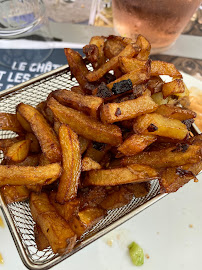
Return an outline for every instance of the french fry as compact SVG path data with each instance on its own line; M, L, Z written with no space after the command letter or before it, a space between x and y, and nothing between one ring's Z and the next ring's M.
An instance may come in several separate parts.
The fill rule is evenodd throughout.
M103 102L103 99L99 97L83 95L69 91L64 89L65 90L58 90L51 93L51 95L63 105L70 107L77 110L82 111L88 115L89 115L97 119L98 117L98 113L99 109Z
M34 220L40 227L43 233L47 239L54 253L64 254L65 253L70 252L73 248L76 242L76 236L67 223L62 217L58 215L55 209L51 204L48 199L47 194L43 193L39 194L31 193L30 200L30 207L32 215Z
M83 184L86 186L90 185L109 186L119 185L124 184L136 182L136 183L141 182L150 181L150 180L158 178L158 174L156 170L148 166L135 164L133 164L126 167L104 170L103 169L99 170L89 171L86 176Z
M59 131L59 139L62 150L62 155L63 171L60 180L56 197L57 202L63 204L64 202L75 198L77 194L78 184L79 179L81 171L81 157L78 138L74 131L73 131L67 126L63 124L63 125L60 126Z
M100 206L105 209L107 210L111 210L117 208L119 208L129 203L133 197L133 193L126 189L126 188L122 186L117 190L116 190L109 194L108 195L101 203Z
M157 139L156 136L152 135L144 135L134 134L128 138L119 146L117 150L124 154L125 156L129 156L134 155L138 153L143 151L143 150Z
M0 165L0 172L1 170L0 179L0 186L11 185L29 185L36 184L47 185L55 181L60 176L62 168L61 167L58 163L54 163L44 166L32 167L34 166L28 166L6 165Z
M78 196L80 203L80 210L84 209L87 207L93 208L91 207L96 207L106 198L107 194L107 192L106 187L100 186L92 186L90 187L86 187L79 190Z
M82 86L77 85L79 86L75 86L71 87L71 91L76 93L84 95L85 93L85 91L80 87Z
M186 109L179 107L168 104L163 104L159 106L158 107L155 112L155 113L160 114L165 117L176 119L180 120L181 121L189 119L196 118L196 113L193 111L189 109Z
M20 123L17 118L16 114L6 113L1 112L0 115L0 129L3 130L10 130L17 133L17 134L22 135L23 135L24 131Z
M0 188L0 192L3 196L4 201L5 199L6 204L10 204L14 202L17 202L27 200L29 197L30 192L26 187L21 185L22 186L9 186L7 185Z
M68 222L71 218L73 214L74 215L78 213L79 209L80 202L79 199L76 198L76 199L66 202L63 204L57 203L56 198L56 192L54 192L52 191L49 195L49 199L51 204L53 205L56 210L56 212Z
M183 81L180 79L176 79L170 82L166 83L165 82L162 88L162 93L164 98L168 97L169 96L181 93L184 93L185 91L185 87Z
M46 248L50 246L48 239L46 237L43 233L39 225L37 224L35 224L34 230L35 240L37 247L39 251L43 251Z
M137 48L131 44L129 44L116 56L115 56L108 61L104 64L98 69L88 73L86 76L87 80L90 82L96 81L103 77L107 72L114 69L118 67L119 61L118 63L119 56L133 57L134 55L138 53L139 49L138 51Z
M89 88L89 83L87 79L86 80L86 76L89 72L85 64L83 59L79 53L69 48L64 49L64 50L68 63L70 67L71 73L74 75L82 89L86 92L88 92Z
M146 196L148 193L150 188L150 184L148 182L145 182L141 183L137 183L127 184L123 187L126 187L124 188L130 191L136 198L140 198Z
M90 140L87 139L82 136L78 136L78 137L80 148L81 155L86 151L90 143Z
M31 132L27 132L25 136L26 140L30 140L30 152L35 153L39 153L41 149L40 148L39 142L35 135Z
M145 59L145 61L137 59L138 58L130 58L122 56L120 56L119 59L119 65L123 73L128 73L134 70L144 69L145 66L147 62Z
M122 141L122 135L120 130L117 126L113 125L106 125L94 119L89 117L82 112L66 107L57 102L54 98L50 98L48 102L48 106L53 112L57 120L58 120L62 123L67 124L78 134L83 136L88 139L113 145L117 145L121 143Z
M140 47L141 51L138 53L137 58L137 59L142 60L147 60L150 54L151 49L151 45L147 39L143 36L142 35L138 35L136 42L136 44Z
M186 125L181 122L180 120L168 118L156 113L152 113L150 114L145 114L141 116L140 116L135 120L133 128L135 132L142 134L149 135L155 135L177 139L182 140L187 136L188 132Z
M118 103L109 103L104 105L101 109L100 116L101 114L101 119L103 123L112 123L120 121L127 120L134 118L135 118L140 115L148 113L153 112L157 109L158 105L152 100L152 98L146 95L142 95L144 96L141 96L136 99L126 101Z
M152 61L151 64L151 76L166 75L168 75L175 78L182 78L182 76L180 72L178 71L174 65L174 64L161 61Z
M27 139L15 143L9 147L8 147L4 157L10 161L17 162L21 162L27 158L29 152L30 146L31 141Z
M112 148L111 147L110 145L94 142L92 142L88 147L84 157L87 157L93 160L98 163L100 163L100 162L108 151Z
M6 149L15 143L20 141L24 140L24 136L17 136L17 137L6 139L0 139L0 150L4 151L2 152L6 151Z
M47 122L43 116L43 115L38 112L35 108L31 106L26 104L20 103L17 107L17 111L29 122L33 132L37 138L40 144L42 151L47 157L50 161L51 162L57 162L61 160L61 152L59 143L57 138L53 130L49 124Z
M76 234L79 239L87 230L88 230L94 226L97 222L103 218L105 214L105 210L102 209L97 207L93 208L88 207L86 209L79 211L78 215L73 216L71 220L70 218L69 224L71 228Z
M88 171L92 170L101 169L101 165L92 159L88 157L84 157L82 160L82 171Z
M124 37L112 35L111 35L107 37L105 42L104 45L104 52L105 56L109 59L113 58L113 57L118 55L128 44L132 43L132 39ZM140 47L139 49L138 46L136 46L138 51L140 51ZM136 45L135 43L134 46Z
M196 163L200 161L201 159L201 146L193 145L185 145L183 151L183 143L181 149L180 147L178 152L178 147L175 146L156 151L147 152L143 152L133 156L127 157L122 158L120 162L121 166L126 166L130 164L138 164L147 165L156 168L156 169L168 167L172 167L181 166L190 163Z

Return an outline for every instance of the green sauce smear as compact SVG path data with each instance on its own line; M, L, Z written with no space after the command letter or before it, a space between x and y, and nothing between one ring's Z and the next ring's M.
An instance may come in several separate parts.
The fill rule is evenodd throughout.
M140 266L144 264L144 254L143 250L137 243L133 242L127 247L129 248L129 252L132 262L135 266Z

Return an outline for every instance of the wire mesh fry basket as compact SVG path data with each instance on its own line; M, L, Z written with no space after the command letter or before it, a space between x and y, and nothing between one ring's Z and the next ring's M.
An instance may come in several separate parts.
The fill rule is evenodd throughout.
M150 184L150 191L145 197L139 198L133 198L130 203L120 208L108 211L109 213L92 228L82 236L82 237L77 243L73 251L67 254L61 255L53 253L51 247L47 248L42 251L38 251L35 241L34 232L34 226L35 224L32 218L28 201L13 203L7 206L0 196L0 200L1 207L19 254L26 267L30 269L48 269L77 252L81 249L121 224L167 195L158 193L160 189L158 180L153 180ZM0 107L2 112L16 113L15 112L16 105L22 102L35 106L39 103L47 98L48 94L54 90L61 89L68 89L78 84L75 78L71 79L71 75L67 64L66 65L55 70L37 77L19 85L4 91L0 92ZM15 136L14 132L0 130L0 139L10 138ZM200 131L195 127L195 133L200 133ZM0 153L1 161L3 158L3 153Z

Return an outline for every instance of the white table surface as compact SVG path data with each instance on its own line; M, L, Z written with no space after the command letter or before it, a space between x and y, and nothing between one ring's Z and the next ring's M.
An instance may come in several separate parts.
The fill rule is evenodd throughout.
M182 188L175 193L169 195L164 198L103 237L86 247L82 250L52 268L54 270L66 269L77 270L83 269L94 270L113 270L138 269L137 267L132 264L129 257L127 246L133 241L137 242L144 250L145 253L150 257L145 259L145 264L138 268L144 270L188 270L193 269L197 270L202 269L202 216L201 212L202 204L202 174L198 177L199 181L196 183L192 180ZM27 269L21 261L5 221L1 212L0 214L4 221L4 228L0 228L0 252L3 256L4 262L0 267L3 270L13 269L20 270ZM184 74L184 80L188 87L196 87L202 90L202 82L195 79L188 75Z

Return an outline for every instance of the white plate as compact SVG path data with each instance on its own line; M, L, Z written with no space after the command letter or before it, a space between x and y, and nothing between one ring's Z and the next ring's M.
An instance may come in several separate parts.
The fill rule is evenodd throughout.
M180 270L201 269L202 261L202 217L201 213L202 201L202 173L197 184L191 181L177 192L166 197L142 212L113 231L81 250L79 252L52 268L54 270L64 269L79 270L83 269L94 270L126 270L138 269L131 262L128 254L128 250L127 246L133 241L139 243L144 250L145 254L149 254L149 259L145 258L145 264L139 269L143 270ZM4 262L0 267L4 270L13 269L26 269L19 256L7 226L4 219L5 228L0 228L0 252L3 256ZM188 88L194 87L202 90L202 82L188 75L183 73L184 80Z

